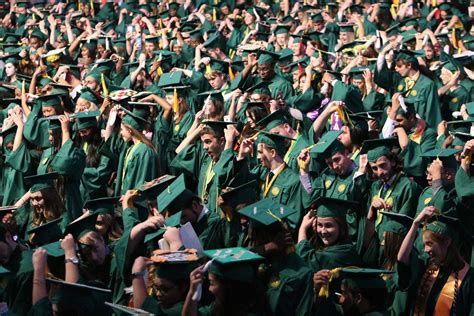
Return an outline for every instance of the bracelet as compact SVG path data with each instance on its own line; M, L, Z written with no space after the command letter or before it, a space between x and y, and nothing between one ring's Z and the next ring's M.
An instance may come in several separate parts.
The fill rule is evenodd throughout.
M132 277L135 278L140 277L140 278L144 276L145 274L145 270L143 271L138 272L134 272L132 273Z

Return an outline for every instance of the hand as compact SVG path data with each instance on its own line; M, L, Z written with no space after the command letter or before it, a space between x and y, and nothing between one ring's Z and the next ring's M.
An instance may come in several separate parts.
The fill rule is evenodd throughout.
M314 217L313 212L311 211L304 216L301 224L300 229L301 230L307 231L309 228L313 227L314 223L317 221L317 217Z
M140 225L140 231L148 232L152 232L157 230L164 226L164 218L159 216L151 216L153 217L149 217L147 220L137 225Z
M69 131L69 116L66 114L59 116L59 120L61 124L61 127L63 131Z
M139 194L138 190L127 190L127 192L122 196L121 200L122 206L124 209L127 208L132 208L134 207L133 202L134 198L140 195Z
M463 149L462 155L467 156L468 156L472 155L474 148L474 140L469 140L465 145Z
M370 70L364 70L362 75L363 75L364 80L366 85L366 89L370 92L372 90L373 84L373 76Z
M39 271L45 271L46 266L47 262L47 251L41 247L36 249L32 256L32 262L34 270Z
M449 79L448 85L451 86L455 86L457 83L459 79L460 75L460 71L459 70L455 72L450 80Z
M362 173L366 173L366 169L368 164L368 161L367 154L360 154L359 157L359 167L358 171Z
M76 255L76 244L73 236L71 235L73 234L67 234L61 242L61 247L65 252L65 254L66 258L73 257Z
M382 209L386 209L390 208L388 204L381 198L380 197L373 200L371 204L371 208L377 210Z
M199 285L203 283L203 274L202 270L204 266L205 265L203 265L193 270L190 274L190 292L195 293L198 287L198 285Z
M146 267L150 262L149 258L148 258L141 256L135 259L132 269L132 273L139 273L145 271Z
M249 53L251 54L248 54L247 58L248 64L249 65L252 67L256 65L258 60L257 59L257 54L253 53Z
M244 139L240 145L239 152L237 158L237 160L241 160L243 159L250 154L251 155L253 154L253 150L255 141L255 139L247 138L249 139Z
M239 133L234 124L230 124L226 126L228 127L224 129L224 133L225 139L227 143L233 143L235 139L239 136Z
M313 287L315 292L318 293L320 289L324 286L328 285L329 283L330 274L330 270L324 269L314 273L313 278Z
M339 107L345 107L345 103L342 101L331 101L326 107L324 111L328 114L332 114L332 113L336 112Z
M182 245L182 241L180 236L179 229L175 227L167 227L166 231L163 236L163 237L170 245Z
M422 211L415 219L414 222L414 224L419 224L432 217L437 211L435 207L433 206L426 206Z
M22 114L18 114L13 111L11 114L11 117L13 121L18 127L22 127L23 125L23 121L21 115Z
M431 163L431 164L429 168L429 172L431 173L432 179L433 181L441 179L442 174L443 170L443 166L442 161L438 158Z
M304 173L308 172L309 166L311 159L309 152L309 149L305 148L300 153L298 157L298 163L300 170L301 171L306 172Z
M195 122L197 123L201 123L204 118L205 115L204 110L201 110L197 112L195 116Z
M440 122L437 127L437 135L440 136L445 134L447 130L447 122L444 120Z

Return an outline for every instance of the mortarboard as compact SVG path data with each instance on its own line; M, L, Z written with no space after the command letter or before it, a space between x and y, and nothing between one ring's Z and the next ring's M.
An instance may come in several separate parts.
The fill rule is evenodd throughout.
M273 32L275 33L273 34L288 34L291 27L290 25L281 24L277 24Z
M322 136L318 142L312 147L309 154L313 157L320 155L324 158L328 158L332 157L336 153L345 150L345 148L342 143L338 139L339 135L342 134L342 131L329 131L322 135Z
M90 213L85 213L80 217L66 226L65 230L64 235L71 234L77 242L84 234L85 234L91 231L94 231L97 218L100 213L94 213L88 212Z
M17 129L17 125L15 124L12 125L4 130L1 131L0 134L2 136L3 140L3 144L7 144L13 141L15 137Z
M457 170L458 164L454 156L454 155L460 151L462 150L460 149L446 148L435 148L433 149L421 154L421 157L428 157L434 159L435 159L439 158L443 163L443 167L452 168L450 169Z
M367 154L368 162L374 162L381 157L387 155L391 152L394 147L398 146L398 139L391 137L393 138L377 139L365 140L362 145L360 153L363 154Z
M258 53L258 58L257 63L260 65L271 63L275 63L278 59L279 58L279 54L272 52L264 50L259 50Z
M288 123L289 123L290 119L287 112L280 109L268 115L256 123L257 127L258 126L266 127L265 128L266 131L270 131L274 128L283 124Z
M238 211L238 213L249 218L254 224L259 224L265 226L269 226L275 223L281 222L293 214L298 212L269 198L267 198L256 202L243 208Z
M176 210L187 206L195 195L189 190L186 187L184 175L182 174L170 184L161 192L157 199L158 211L162 212L166 209L172 207L172 210Z
M97 117L101 115L100 111L93 111L91 112L78 112L75 117L77 120L77 126L78 130L79 130L92 127L96 127L98 126Z
M142 185L138 188L139 192L146 196L148 200L152 200L156 199L159 194L173 181L174 181L176 177L172 175L165 175L146 183Z
M162 236L165 232L166 231L166 227L177 227L180 225L182 212L180 211L168 217L165 221L165 226L161 227L156 231L146 234L145 237L144 242L146 243L155 239Z
M32 235L30 239L32 244L37 247L41 246L57 241L64 236L60 225L64 218L60 217L50 221L46 223L31 229L27 231L27 234Z
M216 90L210 90L212 91L208 91L200 93L197 95L202 96L209 97L210 100L221 101L219 102L224 102L223 95L222 96L222 91Z
M38 97L37 101L41 103L42 107L52 107L59 106L61 105L61 101L60 96L59 94L48 94L50 95L46 95Z
M279 134L271 133L267 131L261 130L257 130L259 133L257 139L257 144L261 144L260 143L264 144L269 147L275 149L278 154L279 154L282 158L285 153L288 141L293 141L294 139Z
M388 220L384 227L385 231L391 232L399 234L406 235L412 225L414 219L405 214L396 213L392 212L380 211L381 214L387 218L388 218Z
M405 60L409 62L412 62L416 63L418 57L424 57L425 55L424 51L420 50L412 51L404 49L401 49L397 51L396 60Z
M148 122L143 119L134 113L127 110L128 111L124 111L128 114L122 119L122 123L128 125L134 129L140 132L143 131L144 127L143 125Z
M246 204L253 203L257 200L257 196L256 192L257 184L256 180L251 181L241 185L233 188L231 187L227 187L225 192L222 192L220 196L221 196L224 201L224 204L231 206L234 210L238 206L242 204Z
M88 210L92 213L96 213L100 215L107 214L113 215L115 211L115 206L118 201L121 198L117 196L118 197L104 197L86 201L83 208Z
M457 235L457 230L459 230L458 223L459 225L459 220L456 218L443 215L436 215L432 218L434 219L422 228L433 232L437 234L453 238Z
M343 283L361 289L386 289L386 283L380 274L391 274L395 271L386 270L363 268L350 268L343 268L341 271L341 276L343 280Z
M320 197L314 202L317 206L317 217L325 218L330 217L336 217L345 218L348 211L351 210L355 210L358 204L356 201L345 200L325 197Z
M52 172L50 173L49 173L38 175L24 177L24 180L26 184L28 184L32 185L30 189L31 192L37 192L41 190L54 187L54 179L55 181L58 177L60 175L56 172Z
M205 255L213 260L209 268L209 272L214 274L221 278L243 282L251 283L255 281L257 276L257 264L265 259L261 256L241 247L236 247L234 248L229 248L208 250L204 251Z
M215 131L219 132L223 132L227 127L229 125L238 124L235 122L220 121L208 120L203 120L202 123L203 124L208 127Z

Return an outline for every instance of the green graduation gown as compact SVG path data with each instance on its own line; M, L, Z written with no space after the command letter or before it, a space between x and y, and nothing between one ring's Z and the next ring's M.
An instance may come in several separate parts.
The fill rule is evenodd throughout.
M24 176L32 172L32 164L31 157L25 144L23 142L16 151L6 151L6 155L5 164L3 168L2 188L3 196L2 206L11 205L21 198L27 190L23 181Z
M414 137L413 133L408 135L409 139L407 146L400 152L400 156L404 159L404 169L406 173L410 176L417 177L421 177L425 175L426 169L428 163L428 159L424 157L421 157L421 155L435 148L437 135L435 131L431 128L426 128L421 137Z
M163 308L155 298L151 297L148 296L143 303L141 307L141 309L146 311L152 313L157 316L180 316L183 306L184 302L180 302L171 307L167 308Z
M86 166L83 173L81 180L81 184L80 188L82 197L84 202L90 199L103 197L107 195L107 184L111 176L113 169L113 160L105 155L101 154L99 163L97 167L90 166Z

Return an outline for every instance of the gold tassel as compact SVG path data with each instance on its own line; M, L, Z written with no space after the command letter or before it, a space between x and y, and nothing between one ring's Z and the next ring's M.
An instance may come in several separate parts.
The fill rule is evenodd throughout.
M212 15L212 22L214 22L214 24L217 20L217 13L215 8L213 8Z
M459 47L457 41L456 30L453 26L452 33L452 40L451 38L453 46L456 49L460 48Z
M390 8L390 12L392 16L393 20L394 19L397 17L396 6L395 4L392 4Z
M157 76L160 77L163 73L163 71L160 65L157 69Z
M229 78L231 81L234 80L235 76L232 70L232 68L229 64L228 71Z
M92 0L90 0L90 10L92 11L94 8L94 1Z
M322 297L327 298L329 297L329 283L333 280L331 279L339 277L340 271L341 273L342 268L337 268L330 270L329 275L330 273L330 275L328 284L326 284L323 286L321 288L318 294L318 297Z
M211 73L212 73L212 69L210 64L208 64L206 65L205 74L208 75Z
M81 4L79 0L78 5L78 11L81 11Z
M160 29L163 29L163 25L162 20L160 17L159 22Z
M25 94L25 80L22 81L21 92L21 96L24 96Z
M108 88L107 88L105 80L104 75L105 74L101 73L101 83L104 95L107 97L109 94Z
M175 88L174 87L173 96L173 109L174 113L178 113L179 109L178 97L177 93L177 89Z
M432 3L432 7L436 7L437 5L437 0L432 0L431 5Z

